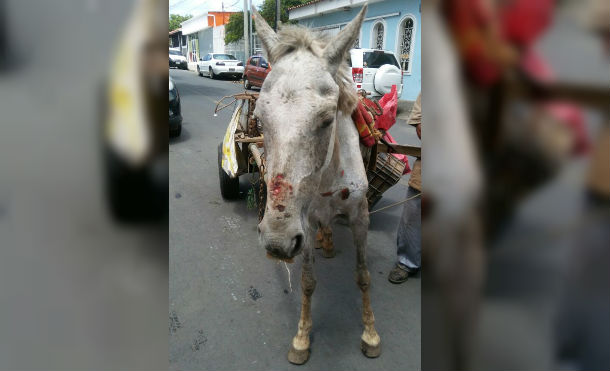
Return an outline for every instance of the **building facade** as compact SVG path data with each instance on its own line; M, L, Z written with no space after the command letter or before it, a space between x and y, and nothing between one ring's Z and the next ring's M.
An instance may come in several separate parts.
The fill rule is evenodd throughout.
M196 69L196 62L208 53L225 53L224 32L225 24L228 23L230 16L235 12L208 12L189 19L181 24L182 34L186 36L186 46L187 48L186 55L190 69Z
M169 32L169 47L172 48L177 48L181 51L182 55L186 56L187 54L187 38L186 36L182 34L182 30L183 29L179 28L177 29Z
M360 36L353 47L382 49L394 52L401 66L403 73L403 92L400 100L415 100L421 88L421 0L368 0L368 10L361 28ZM359 0L315 0L289 9L289 19L307 27L325 32L332 35L336 34L352 20L360 10L365 1Z

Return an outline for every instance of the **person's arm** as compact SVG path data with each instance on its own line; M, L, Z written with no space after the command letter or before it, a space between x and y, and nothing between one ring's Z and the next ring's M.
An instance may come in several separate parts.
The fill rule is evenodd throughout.
M421 124L422 120L421 105L421 93L420 91L412 109L408 120L408 124L414 126L415 126L418 137L421 141Z

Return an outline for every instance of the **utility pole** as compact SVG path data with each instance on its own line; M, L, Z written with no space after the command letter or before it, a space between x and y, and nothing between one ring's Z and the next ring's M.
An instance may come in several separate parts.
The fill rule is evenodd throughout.
M274 31L277 32L280 18L280 0L275 0L276 11L275 14L275 20Z
M251 56L252 55L254 54L255 46L255 42L252 29L252 24L253 24L251 16L252 12L252 0L248 0L249 20L249 38L251 42L250 49L249 48Z
M244 48L245 54L244 65L250 55L250 45L249 25L248 27L249 21L249 15L248 8L247 4L248 0L243 0L243 4L244 32Z

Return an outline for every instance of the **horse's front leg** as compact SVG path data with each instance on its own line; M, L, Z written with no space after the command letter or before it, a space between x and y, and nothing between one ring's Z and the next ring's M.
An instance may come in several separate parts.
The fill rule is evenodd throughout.
M380 338L374 326L375 318L371 307L369 291L370 285L370 274L366 265L366 252L367 238L369 223L369 215L366 200L364 200L356 215L350 218L350 227L352 231L354 242L356 246L357 252L356 281L362 293L363 310L362 315L364 330L361 339L361 348L365 356L372 358L378 357L381 352L381 347Z
M294 364L304 364L308 359L310 352L310 344L309 335L312 327L311 310L311 297L316 286L316 282L313 271L313 250L312 252L313 233L309 233L308 239L306 237L303 253L302 278L301 282L302 294L301 313L296 336L293 339L288 354L288 361Z

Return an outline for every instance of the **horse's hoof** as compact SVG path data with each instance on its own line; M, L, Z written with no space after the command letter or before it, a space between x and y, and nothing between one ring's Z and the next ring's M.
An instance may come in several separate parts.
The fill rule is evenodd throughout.
M310 350L309 349L299 350L297 349L291 344L288 354L288 359L290 363L298 365L304 364L308 360L310 352Z
M322 249L322 253L323 257L328 258L333 258L337 255L336 254L334 250L335 249Z
M367 344L364 340L361 340L361 348L364 355L369 358L374 358L378 357L381 353L381 344L380 342L376 345L375 346Z

